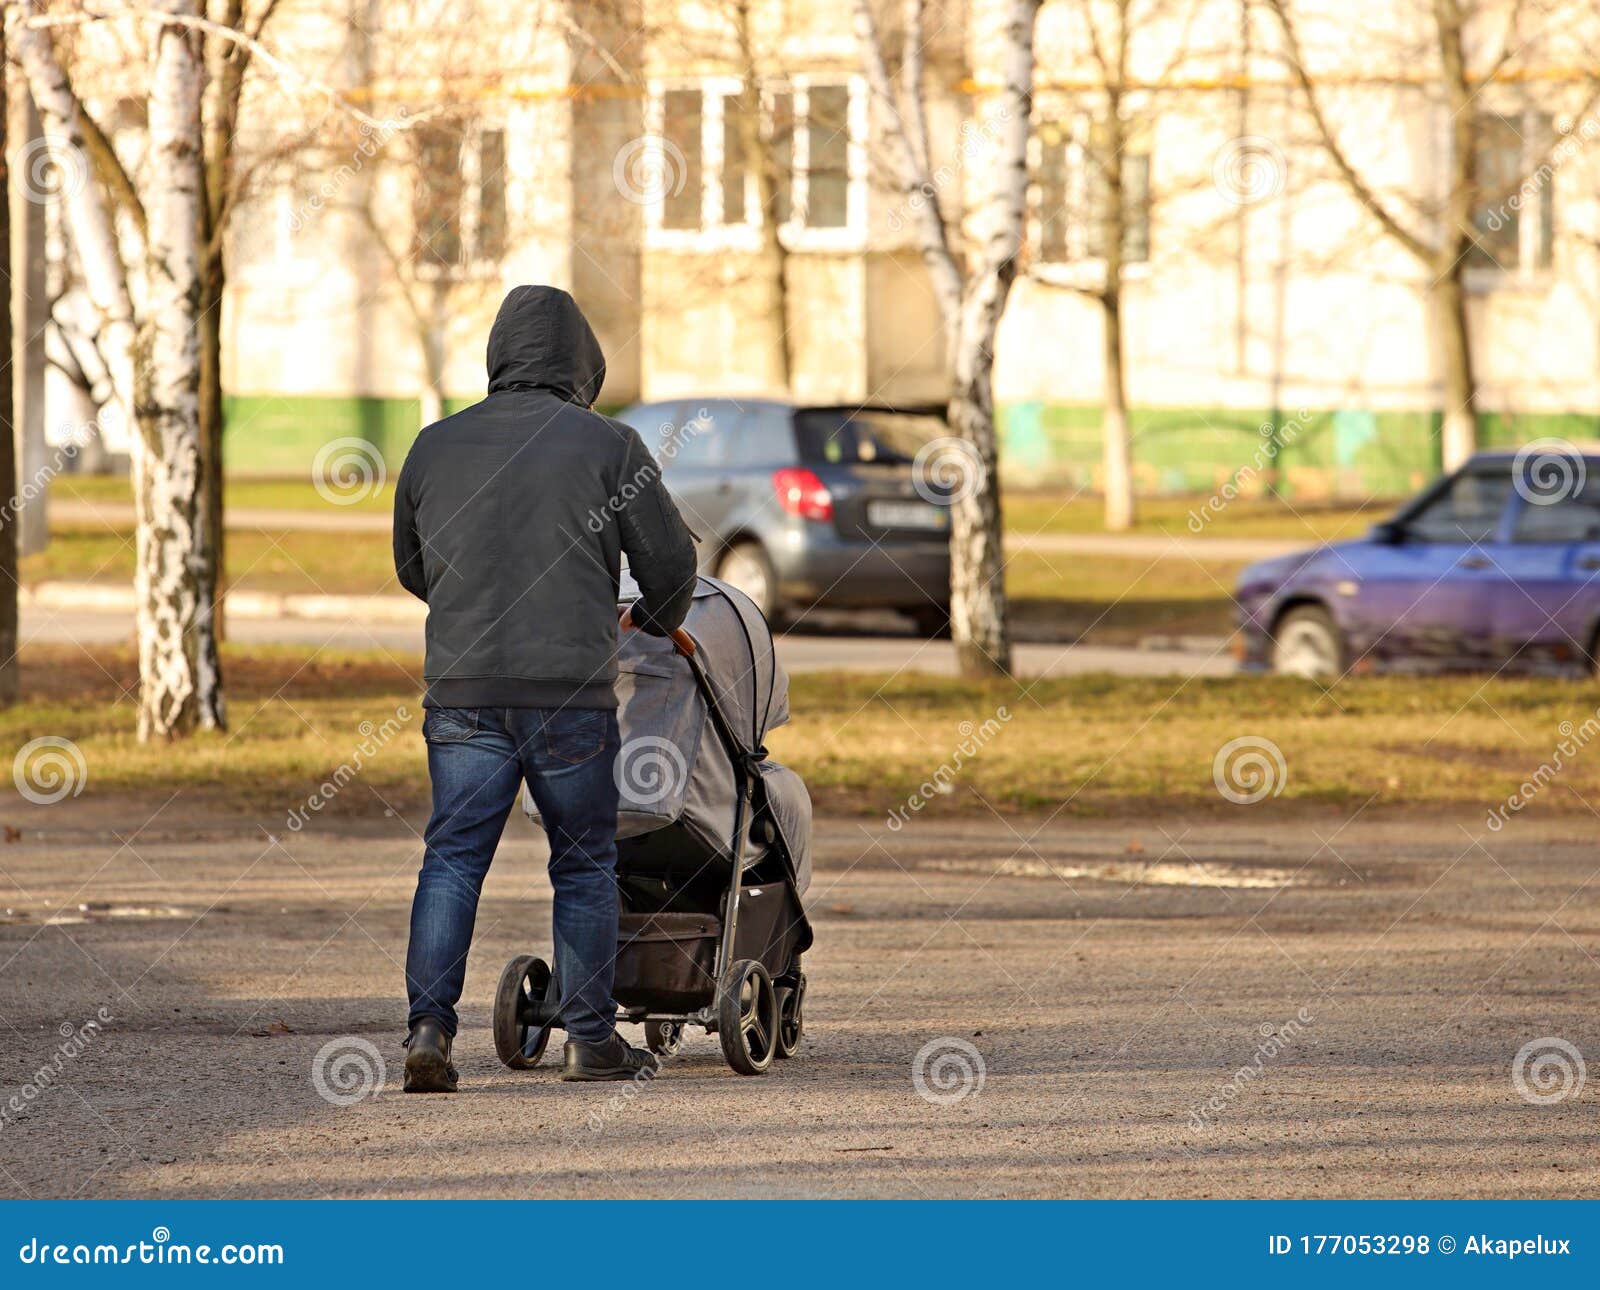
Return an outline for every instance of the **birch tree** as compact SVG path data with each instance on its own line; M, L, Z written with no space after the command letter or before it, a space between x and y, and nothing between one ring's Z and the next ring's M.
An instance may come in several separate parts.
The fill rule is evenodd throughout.
M1033 281L1065 286L1094 303L1102 318L1102 397L1101 446L1105 528L1116 532L1132 528L1136 513L1132 442L1127 399L1124 293L1126 266L1149 259L1154 197L1150 149L1158 112L1147 87L1168 85L1187 55L1196 6L1189 0L1074 0L1062 6L1069 18L1075 58L1070 65L1089 87L1073 95L1065 105L1089 118L1076 132L1075 149L1081 160L1082 181L1073 201L1067 197L1064 131L1075 123L1059 122L1055 138L1046 123L1036 129L1039 151L1054 150L1055 167L1040 163L1037 260L1084 258L1062 279L1033 272ZM1059 192L1045 180L1051 170L1060 177Z
M241 200L244 178L236 156L242 105L248 71L265 28L277 10L280 0L259 0L251 7L242 0L214 0L215 21L220 31L243 33L244 40L227 39L214 33L205 36L206 88L202 104L204 156L201 210L200 385L201 503L208 543L203 553L212 590L216 638L224 636L223 598L226 587L226 534L223 498L224 467L223 458L224 403L221 377L224 298L228 279L227 234L230 219Z
M331 148L335 139L348 159L329 185L339 206L359 220L380 262L386 300L394 300L414 338L422 378L417 390L421 427L445 416L450 368L459 350L463 320L476 320L499 303L507 258L526 245L556 232L533 217L531 202L518 202L507 147L508 114L503 82L538 59L541 36L555 29L546 5L529 6L512 44L489 51L482 46L482 34L500 13L480 0L389 0L380 32L367 33L358 22L351 29L379 98L394 112L390 120L353 120L324 141ZM423 90L407 106L394 103L382 87L416 82L418 66L428 68ZM604 217L586 210L586 221Z
M224 718L214 625L214 561L210 560L201 495L200 384L200 246L203 189L201 111L204 65L201 33L188 27L162 23L153 34L154 58L149 104L149 182L145 279L146 300L136 330L134 367L136 564L135 578L141 682L140 737L181 735L194 726L220 727ZM199 0L162 0L155 8L175 15L197 16Z
M138 218L116 222L107 184L83 183L62 192L63 214L88 294L101 321L98 343L116 394L132 412L130 441L136 525L136 621L141 683L138 725L140 739L179 737L198 727L221 727L224 717L200 488L198 316L203 142L200 111L204 74L196 0L163 0L151 5L147 180ZM89 156L84 111L60 60L37 0L22 0L16 43L55 164L68 174Z
M789 252L783 238L784 206L792 177L785 159L792 154L792 121L783 121L763 109L762 83L770 61L759 48L753 13L754 0L728 0L720 16L731 40L735 71L744 88L731 107L737 114L737 139L743 162L753 179L755 214L759 224L759 247L756 257L756 273L767 299L766 313L773 369L779 386L788 390L793 384L795 358L790 319Z
M1041 0L1006 0L996 40L1000 83L991 105L991 123L996 125L991 176L977 210L947 216L932 162L923 53L925 38L925 0L903 0L898 80L893 73L871 0L852 0L854 25L884 137L892 177L913 216L919 250L930 276L944 331L949 388L946 413L964 457L951 507L951 627L960 669L968 677L1009 673L1012 662L1003 577L1002 518L993 387L995 337L1017 269L1024 233L1028 185L1027 161L1034 75L1034 35Z
M649 97L652 71L665 72L672 85L657 106L663 158L660 174L645 176L639 197L663 197L691 176L703 184L699 134L681 151L672 131L669 97L688 88L677 82L676 69L692 68L702 75L713 72L738 86L729 92L711 91L706 100L718 98L722 115L721 232L730 237L726 253L681 260L675 290L688 293L696 306L725 304L730 286L751 285L750 305L740 307L751 342L765 352L758 368L763 385L785 391L793 390L798 355L791 307L798 292L790 270L795 261L788 232L801 221L793 202L797 124L785 46L800 28L795 12L760 0L646 0L639 34L648 54L642 62L624 68L607 50L601 52L619 82ZM600 44L587 29L603 13L613 30L630 31L628 0L616 0L608 7L597 1L585 8L577 39L594 49ZM847 121L827 121L832 130L846 131ZM700 192L686 192L685 203L697 202ZM824 119L813 104L808 120ZM681 152L691 150L697 160L688 163Z
M1444 120L1440 191L1387 192L1351 146L1351 138L1370 131L1370 119L1342 129L1333 106L1333 86L1348 82L1350 69L1336 64L1349 45L1342 13L1322 11L1335 26L1320 46L1308 48L1305 2L1264 0L1281 36L1281 55L1297 90L1313 136L1338 181L1378 229L1417 263L1426 285L1437 357L1441 398L1441 456L1445 470L1457 468L1477 449L1480 411L1479 384L1473 352L1467 275L1483 245L1482 212L1509 197L1531 176L1545 171L1556 139L1528 140L1520 161L1504 174L1486 173L1484 164L1494 132L1504 125L1520 140L1523 133L1515 119L1527 99L1523 85L1539 79L1527 74L1542 52L1541 37L1552 32L1570 33L1592 27L1593 15L1588 5L1532 4L1525 0L1413 0L1393 12L1394 35L1389 49L1362 48L1361 63L1423 68ZM1586 115L1596 101L1592 94L1576 116ZM1500 113L1514 102L1511 120Z

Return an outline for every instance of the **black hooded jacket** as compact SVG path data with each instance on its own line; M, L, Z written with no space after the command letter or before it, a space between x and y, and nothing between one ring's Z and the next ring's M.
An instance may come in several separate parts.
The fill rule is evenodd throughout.
M406 459L396 488L393 539L399 582L427 603L426 704L447 707L613 707L620 556L625 552L641 593L632 618L640 629L661 636L681 624L689 607L697 566L692 538L661 481L659 468L634 430L589 410L604 381L605 363L598 343L572 296L551 286L518 286L504 300L488 338L488 398L423 430Z

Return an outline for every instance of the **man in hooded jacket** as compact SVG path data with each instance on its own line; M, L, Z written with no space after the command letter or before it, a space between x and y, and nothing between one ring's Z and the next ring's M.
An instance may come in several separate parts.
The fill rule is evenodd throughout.
M654 1060L616 1035L611 995L618 920L615 834L618 790L612 775L619 742L614 689L620 557L625 553L640 594L620 625L664 636L683 623L697 572L693 539L662 483L658 466L634 430L591 411L606 374L600 346L573 298L552 286L518 286L504 300L488 339L488 395L483 401L424 429L408 455L396 488L393 539L398 581L427 604L424 722L433 804L412 912L406 971L410 1007L404 1089L419 1092L454 1092L458 1078L450 1054L480 889L523 781L529 786L549 837L555 971L566 1033L563 1079L628 1079Z

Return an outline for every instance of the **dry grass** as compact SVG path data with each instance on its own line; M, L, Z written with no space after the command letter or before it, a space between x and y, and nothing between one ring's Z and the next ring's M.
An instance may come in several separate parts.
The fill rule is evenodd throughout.
M926 812L969 814L1018 811L1097 815L1269 812L1308 806L1444 806L1488 813L1545 764L1554 766L1564 721L1580 731L1600 700L1591 684L1553 680L1358 678L1326 693L1303 681L1246 677L1185 682L1144 678L1080 677L1031 684L973 684L917 675L809 674L792 680L793 722L770 737L773 754L805 775L819 810L884 817L937 778L949 779L948 791L929 790ZM135 664L128 649L30 648L23 657L27 702L0 715L0 745L15 749L39 735L61 736L78 743L89 766L88 794L136 795L155 804L181 789L189 801L280 820L342 766L360 762L359 772L326 813L360 816L420 808L427 800L418 674L414 661L296 649L228 649L225 660L232 730L170 746L139 745L133 737ZM1282 755L1281 791L1255 807L1230 804L1213 781L1213 762L1221 747L1241 737L1269 741ZM1533 812L1600 810L1600 743L1565 756L1565 767L1534 795ZM374 733L391 720L398 732L386 741ZM362 743L382 743L370 756L359 756Z

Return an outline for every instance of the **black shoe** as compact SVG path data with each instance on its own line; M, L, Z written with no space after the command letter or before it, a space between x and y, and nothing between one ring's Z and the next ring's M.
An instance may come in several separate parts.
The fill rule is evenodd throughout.
M436 1019L424 1018L413 1025L406 1043L407 1053L404 1070L404 1091L408 1093L453 1093L457 1090L458 1073L450 1060L451 1038Z
M610 1081L631 1079L645 1072L654 1075L660 1068L655 1055L645 1050L631 1047L614 1031L608 1039L599 1043L591 1043L580 1040L567 1040L564 1049L564 1064L560 1079L567 1081Z

